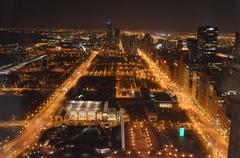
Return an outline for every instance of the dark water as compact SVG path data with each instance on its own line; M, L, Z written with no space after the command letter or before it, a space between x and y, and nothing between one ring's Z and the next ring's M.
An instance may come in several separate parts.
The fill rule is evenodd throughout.
M42 36L40 34L32 33L11 32L5 31L0 31L0 45L15 44L17 43L20 46L30 46L35 43L41 40ZM0 54L0 67L4 65L7 65L11 63L17 63L26 59L27 55L27 53L4 53L4 52Z
M39 105L44 96L40 91L25 91L27 92L15 93L10 93L0 94L0 121L3 121L10 120L13 118L15 118L17 120L21 120L25 118L29 112L31 112L35 110Z
M0 31L0 44L10 44L17 43L27 45L31 43L34 43L40 40L42 37L41 35L32 33L22 33L14 32Z
M18 54L0 53L0 67L6 65L18 63L22 61L26 60L28 55L26 53Z

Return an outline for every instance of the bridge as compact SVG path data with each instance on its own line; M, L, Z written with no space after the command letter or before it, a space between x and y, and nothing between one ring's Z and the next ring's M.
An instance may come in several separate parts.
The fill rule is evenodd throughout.
M47 55L40 55L42 56L38 56L23 62L16 65L9 64L8 66L2 67L0 69L0 74L8 74L12 72L17 71L17 70L22 68L26 65L30 63L34 62L43 58L47 57Z
M1 91L4 92L8 92L23 91L45 91L49 89L41 88L23 88L25 87L21 88L15 87L17 88L0 88L0 93Z
M18 120L20 121L15 121L9 120L11 121L0 121L0 127L21 127L26 125L28 123L26 121Z

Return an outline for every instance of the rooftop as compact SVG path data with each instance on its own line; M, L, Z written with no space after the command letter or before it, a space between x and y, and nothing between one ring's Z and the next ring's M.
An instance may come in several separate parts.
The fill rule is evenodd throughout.
M100 109L100 105L103 103L99 101L76 101L72 100L67 102L66 110L67 112L74 111L98 111Z
M171 97L168 93L164 92L158 92L154 93L149 93L149 96L148 96L151 101L160 102L175 102L175 101L172 96Z

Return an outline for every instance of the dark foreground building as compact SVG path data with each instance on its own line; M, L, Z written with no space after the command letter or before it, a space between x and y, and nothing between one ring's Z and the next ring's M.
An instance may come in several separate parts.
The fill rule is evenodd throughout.
M240 114L240 99L232 99L232 111L230 133L229 143L229 147L228 158L240 158Z

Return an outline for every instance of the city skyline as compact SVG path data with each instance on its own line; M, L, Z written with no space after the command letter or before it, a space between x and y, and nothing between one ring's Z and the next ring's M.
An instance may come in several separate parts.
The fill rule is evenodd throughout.
M160 1L152 0L113 0L91 0L87 1L73 0L64 1L60 0L43 0L39 1L25 0L5 0L0 2L0 158L49 158L53 157L74 158L82 157L87 158L102 157L109 158L240 158L240 35L240 0L224 1L213 0L209 1L177 0Z

